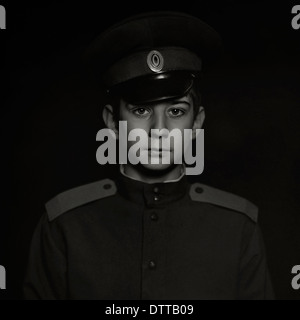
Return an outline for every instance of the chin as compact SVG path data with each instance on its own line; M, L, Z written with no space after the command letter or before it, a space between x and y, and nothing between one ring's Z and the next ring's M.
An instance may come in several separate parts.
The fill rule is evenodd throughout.
M174 165L172 164L141 164L142 167L147 170L152 171L167 171L174 168Z
M176 164L138 164L139 169L138 167L139 172L145 175L146 176L154 178L157 177L161 177L171 173L178 165Z

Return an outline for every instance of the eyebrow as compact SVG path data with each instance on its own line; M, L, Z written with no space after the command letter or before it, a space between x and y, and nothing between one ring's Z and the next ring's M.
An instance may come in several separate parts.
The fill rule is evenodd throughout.
M190 103L188 101L184 100L173 100L175 101L171 101L171 105L181 104L184 103L190 106Z
M183 104L187 104L188 106L192 106L191 105L188 101L184 100L172 100L174 101L170 101L170 105ZM136 105L129 103L126 102L126 108L129 109L137 107L143 107L141 108L145 107L145 108L150 106L147 104Z

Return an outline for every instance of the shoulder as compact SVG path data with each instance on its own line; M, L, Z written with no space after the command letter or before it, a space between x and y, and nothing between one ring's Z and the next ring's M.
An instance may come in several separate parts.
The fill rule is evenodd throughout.
M62 214L68 211L88 203L94 201L111 196L115 195L117 191L117 188L113 180L108 179L104 179L99 181L94 182L71 189L63 192L59 194L50 200L45 204L46 209L49 222L53 220Z
M191 184L190 193L190 197L193 201L204 202L221 207L242 213L249 217L252 221L257 222L258 213L258 209L256 205L246 199L234 194L212 187L203 184L197 183Z

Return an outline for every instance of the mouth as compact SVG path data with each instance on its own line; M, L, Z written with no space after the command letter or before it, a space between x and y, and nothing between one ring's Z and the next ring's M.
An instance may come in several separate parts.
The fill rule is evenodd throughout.
M152 148L154 149L149 148L148 151L149 152L164 152L162 151L166 152L170 152L173 150L165 149L158 149Z
M148 149L148 156L153 157L163 158L164 157L170 157L171 153L171 150L165 149Z

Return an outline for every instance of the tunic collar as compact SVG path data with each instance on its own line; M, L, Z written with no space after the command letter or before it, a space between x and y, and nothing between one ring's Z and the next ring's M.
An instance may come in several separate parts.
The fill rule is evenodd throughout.
M120 172L116 183L120 194L129 200L138 204L144 205L148 207L160 207L165 206L183 197L187 192L189 188L189 184L183 170L182 175L178 179L174 180L167 181L159 183L146 183L132 178L124 174L121 166L120 168Z

